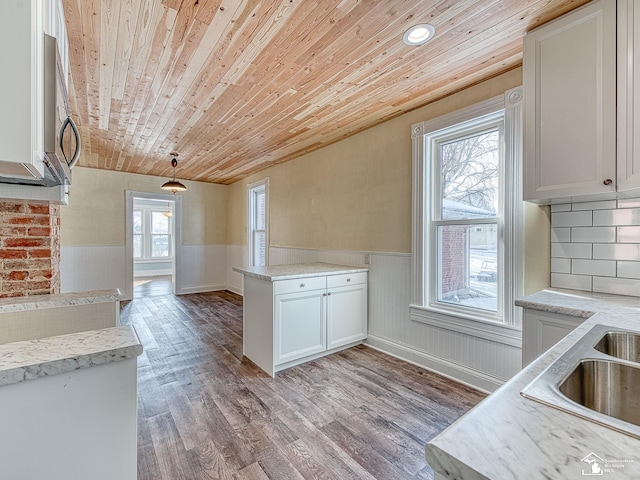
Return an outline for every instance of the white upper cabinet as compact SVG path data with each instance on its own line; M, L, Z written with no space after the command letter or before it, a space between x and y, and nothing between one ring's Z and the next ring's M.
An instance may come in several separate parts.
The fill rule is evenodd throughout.
M609 0L594 1L527 34L524 44L525 127L524 138L524 199L540 203L549 203L557 199L569 200L578 196L615 196L616 188L616 2Z
M44 120L43 65L44 33L49 32L60 36L59 43L68 51L66 35L64 17L60 0L0 1L0 46L2 63L5 69L0 90L0 102L3 108L3 114L0 118L0 176L30 179L43 177L44 173ZM66 52L62 67L68 70L64 62L68 62L68 56Z
M631 193L635 190L640 188L640 129L638 125L640 121L640 4L633 0L618 0L618 152L618 168L617 173L618 191L622 193ZM638 122L633 121L637 118Z
M0 97L3 108L3 114L0 118L0 143L2 147L0 154L0 175L21 178L40 178L44 175L43 154L43 25L43 2L37 0L0 2L0 42L5 73L3 76Z

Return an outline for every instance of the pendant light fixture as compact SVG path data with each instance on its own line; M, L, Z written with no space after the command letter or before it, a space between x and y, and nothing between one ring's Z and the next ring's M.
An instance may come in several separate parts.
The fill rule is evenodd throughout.
M170 202L167 202L167 210L163 212L163 215L167 217L172 217L173 213L170 204Z
M174 195L179 191L186 191L187 187L176 179L177 156L180 154L174 152L169 153L172 157L171 164L173 168L173 179L163 184L161 188L165 190L170 190Z

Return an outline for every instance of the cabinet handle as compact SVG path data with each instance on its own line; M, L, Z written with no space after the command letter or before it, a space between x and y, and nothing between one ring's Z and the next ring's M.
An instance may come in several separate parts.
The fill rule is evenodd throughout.
M330 296L331 294L331 292L328 292L327 295Z
M349 282L351 281L351 278L347 278L346 281Z
M612 179L605 179L603 182L604 185L607 186L612 184L613 183Z
M305 287L305 283L301 283L300 286L300 288L304 288Z

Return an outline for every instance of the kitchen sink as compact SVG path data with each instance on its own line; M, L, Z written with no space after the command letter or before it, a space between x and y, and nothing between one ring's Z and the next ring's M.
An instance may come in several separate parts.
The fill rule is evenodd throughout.
M640 362L640 334L628 332L612 331L604 334L603 338L593 347L597 350L605 354L625 360L633 362Z
M588 359L580 362L576 367L559 385L559 391L569 399L591 410L640 426L640 366L634 366L614 361Z
M523 396L560 410L640 439L640 333L603 325L596 325L589 331L573 346L551 364L521 392Z

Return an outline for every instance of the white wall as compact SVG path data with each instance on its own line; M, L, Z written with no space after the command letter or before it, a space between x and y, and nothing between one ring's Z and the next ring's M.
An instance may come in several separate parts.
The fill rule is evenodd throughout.
M117 288L124 294L127 282L125 266L126 262L125 245L62 245L61 250L61 293L80 291ZM183 294L219 290L227 288L227 245L182 245L181 250L182 265L177 274L176 283L182 287L175 293Z

